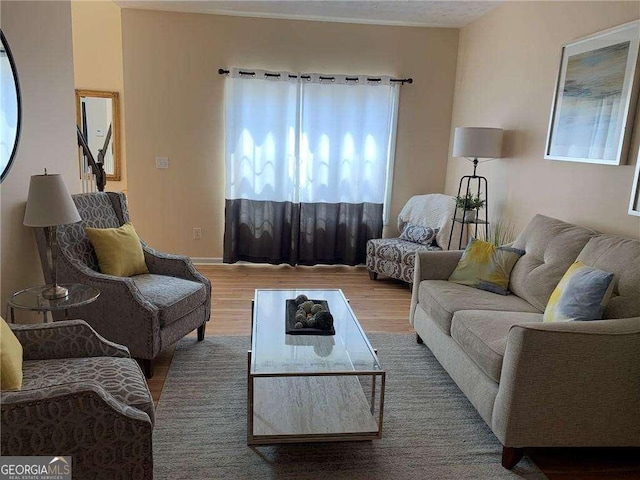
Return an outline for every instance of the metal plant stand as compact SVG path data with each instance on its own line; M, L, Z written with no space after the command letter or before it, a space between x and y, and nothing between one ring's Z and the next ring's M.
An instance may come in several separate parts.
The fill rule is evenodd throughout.
M469 225L475 225L474 235L477 237L478 231L478 225L484 225L485 233L485 238L488 238L488 187L486 177L476 175L476 169L479 161L476 157L473 161L474 168L473 175L466 175L461 178L457 195L460 197L466 179L465 201L464 206L460 209L456 201L456 208L455 210L449 238L448 249L450 249L452 243L454 228L456 223L462 224L460 231L459 244L458 248L462 250L462 244L466 225L468 229L473 228ZM478 218L478 213L476 208L476 215L474 219L465 219L466 212L474 210L466 208L469 195L475 187L477 197L480 197L483 192L485 201L484 215L484 219ZM461 215L459 214L459 210L461 210Z

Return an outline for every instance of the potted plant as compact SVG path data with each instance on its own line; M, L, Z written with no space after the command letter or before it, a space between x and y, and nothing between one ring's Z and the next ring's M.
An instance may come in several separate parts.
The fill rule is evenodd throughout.
M484 207L487 201L483 199L479 196L475 196L468 192L465 196L460 196L455 197L456 205L457 207L463 209L464 221L471 222L475 221L477 217L477 213L479 209Z

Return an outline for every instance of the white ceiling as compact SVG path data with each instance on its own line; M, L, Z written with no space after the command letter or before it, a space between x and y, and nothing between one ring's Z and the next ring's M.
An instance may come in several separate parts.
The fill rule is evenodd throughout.
M354 23L413 26L446 27L461 27L480 17L502 3L502 1L470 1L454 0L442 1L420 0L392 0L384 1L362 0L270 0L254 1L236 0L232 1L214 0L185 1L163 0L114 0L121 8L129 8L224 15L311 20Z

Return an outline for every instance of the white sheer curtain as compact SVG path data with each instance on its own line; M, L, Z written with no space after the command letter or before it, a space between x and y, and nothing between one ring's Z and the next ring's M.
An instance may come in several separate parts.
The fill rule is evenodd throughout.
M226 132L226 176L225 261L249 260L276 263L359 263L364 260L366 240L381 235L383 208L390 196L399 88L389 77L368 78L363 76L279 73L233 69L227 81L225 92Z
M296 131L298 123L299 97L299 85L297 81L281 80L261 74L260 78L244 77L235 72L234 78L229 78L225 90L226 172L226 194L228 199L243 199L278 201L294 201L296 186Z

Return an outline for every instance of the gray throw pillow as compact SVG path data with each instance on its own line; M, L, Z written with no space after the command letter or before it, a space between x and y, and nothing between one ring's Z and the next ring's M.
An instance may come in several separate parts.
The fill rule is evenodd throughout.
M400 239L428 246L432 244L436 236L440 229L438 228L426 227L408 223L400 235Z

